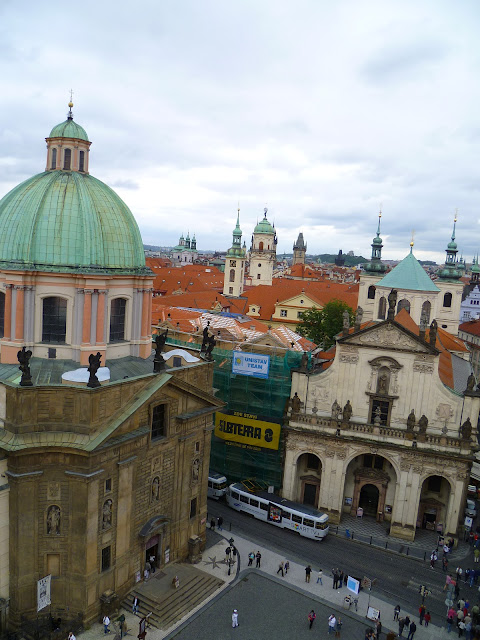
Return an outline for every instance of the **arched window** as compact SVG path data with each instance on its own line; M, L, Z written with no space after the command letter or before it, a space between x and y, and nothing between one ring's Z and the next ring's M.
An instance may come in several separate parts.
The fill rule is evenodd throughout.
M403 299L399 301L397 308L397 313L398 313L403 309L405 309L410 315L410 303L407 299Z
M379 301L378 315L378 319L384 320L386 315L386 299L385 297L381 297Z
M444 307L450 308L452 304L452 294L449 292L448 292L444 294L443 304L443 308Z
M368 293L367 295L368 299L375 299L375 290L376 292L375 286L371 285L368 289Z
M125 326L126 304L126 299L122 298L114 298L111 303L110 328L110 343L122 341L125 339Z
M57 149L54 148L52 151L51 162L51 169L56 169L57 161Z
M5 294L2 292L0 292L0 338L5 336L4 335L4 329L5 309Z
M66 340L67 300L57 297L48 297L43 299L42 320L42 342L64 344Z
M84 151L80 151L79 156L79 170L80 172L84 172L85 171L84 167L85 161L85 153Z
M66 170L70 170L71 168L71 150L69 149L65 149L64 154L64 165L63 169Z
M259 250L263 250L264 246L264 244L262 240L259 244Z
M431 303L429 301L425 301L422 306L422 314L421 314L425 319L425 323L428 325L430 322L431 307Z
M235 280L235 270L233 269L230 270L230 275L229 280L230 282L234 282Z

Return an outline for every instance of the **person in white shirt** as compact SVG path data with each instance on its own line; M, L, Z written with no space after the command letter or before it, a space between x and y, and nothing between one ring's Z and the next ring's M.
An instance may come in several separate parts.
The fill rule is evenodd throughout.
M110 623L110 618L107 616L109 615L105 615L103 619L104 628L104 632L105 634L110 633L109 625Z
M232 628L238 627L239 626L238 621L238 613L236 609L234 609L232 615Z
M330 634L335 632L336 626L336 619L334 615L332 614L331 614L328 619L328 633Z

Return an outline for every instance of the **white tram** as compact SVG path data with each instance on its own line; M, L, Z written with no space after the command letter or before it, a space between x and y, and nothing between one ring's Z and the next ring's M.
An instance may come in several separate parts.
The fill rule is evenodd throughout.
M227 478L223 475L214 471L209 470L208 482L207 495L208 498L212 498L217 500L224 496L227 492L228 487L228 483Z
M289 529L306 537L322 540L329 532L328 515L323 513L312 507L288 500L267 491L255 481L246 480L242 482L231 484L226 495L227 505L238 511L243 511L259 519L263 520L281 528Z

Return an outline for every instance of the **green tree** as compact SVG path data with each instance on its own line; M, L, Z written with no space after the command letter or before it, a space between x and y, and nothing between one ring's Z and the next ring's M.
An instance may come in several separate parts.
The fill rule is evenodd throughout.
M301 323L297 327L297 332L301 335L320 345L326 350L333 345L335 341L335 336L342 331L343 325L343 315L344 311L348 311L350 319L350 326L354 325L355 313L351 307L342 301L335 299L328 302L322 309L314 308L306 310L303 314Z

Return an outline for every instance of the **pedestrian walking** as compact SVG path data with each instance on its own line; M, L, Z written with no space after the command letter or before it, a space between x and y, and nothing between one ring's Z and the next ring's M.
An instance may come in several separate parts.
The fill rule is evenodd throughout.
M103 619L104 630L104 634L110 633L109 624L110 626L110 617L109 619L108 615L105 615Z
M248 566L252 566L253 562L253 561L255 558L255 554L254 552L250 552L248 556Z
M227 562L230 557L231 552L232 550L230 546L227 546L225 550L225 551Z
M480 554L480 550L477 546L474 550L474 563L478 563L479 562Z
M261 564L261 556L262 558L260 551L257 551L256 558L256 568L260 568Z
M68 635L68 640L76 640L76 638L72 631L70 631Z
M308 615L309 625L309 629L311 629L313 625L314 620L316 619L316 615L314 610L312 609Z
M238 619L238 611L235 609L234 608L232 615L232 628L234 628L239 626Z
M407 638L407 640L413 640L415 632L416 632L416 625L414 621L413 620L410 624L409 631Z
M397 604L394 609L394 614L393 619L394 621L398 621L399 617L399 615L401 608L399 604Z
M457 567L456 570L456 577L457 583L462 577L463 571L461 567Z
M341 632L342 624L343 624L340 618L338 618L336 622L335 633L335 638L340 638L341 636Z
M433 550L430 557L430 564L431 568L434 568L436 560L437 560L437 555L435 550Z
M425 623L425 627L429 627L428 626L431 620L431 615L429 611L428 610L425 614L424 619Z
M377 640L379 640L381 635L382 628L382 624L379 618L376 622L375 625L375 636Z
M284 577L284 561L280 562L279 567L277 571L277 576L279 572L280 574L281 572L281 576Z
M323 570L321 569L319 569L317 577L317 584L320 583L323 587Z
M442 560L442 568L444 572L447 572L448 568L448 560L446 556L444 556Z
M223 523L223 517L219 516L217 519L217 526L219 531L223 530L222 529Z
M155 555L151 554L153 555L150 555L149 560L151 566L151 570L152 574L155 573L156 568L155 565Z
M342 570L339 575L338 586L338 588L342 588L343 584L344 577L344 573L343 570Z
M210 528L213 532L215 529L215 518L212 517L210 523Z
M284 563L284 567L285 575L287 575L289 568L289 562L287 559Z
M332 584L333 589L336 589L337 587L339 575L338 573L338 569L332 569L333 579L333 586Z
M462 637L466 626L463 620L460 620L457 625L458 631L458 637Z
M310 582L310 578L311 572L312 570L310 565L308 565L305 569L306 578L305 579L308 584Z
M330 634L335 632L336 626L336 618L334 614L331 614L328 619L328 633Z
M132 607L132 614L137 614L138 610L138 604L139 602L138 597L135 596L133 600Z
M423 622L426 611L426 608L422 603L419 608L419 615L420 625L423 625Z
M399 618L398 622L399 626L399 630L398 634L401 638L402 637L404 628L405 626L405 619L403 618Z

